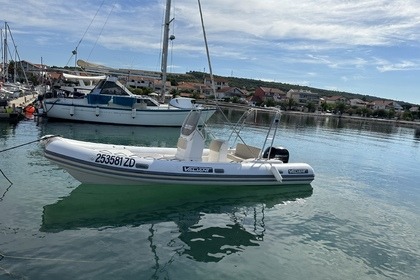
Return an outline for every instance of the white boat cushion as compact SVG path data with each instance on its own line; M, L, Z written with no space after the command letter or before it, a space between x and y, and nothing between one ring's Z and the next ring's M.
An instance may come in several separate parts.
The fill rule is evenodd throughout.
M222 162L226 161L227 157L228 146L226 142L226 141L219 139L213 139L210 144L209 147L209 152L208 161L211 162Z
M234 155L243 159L256 158L259 156L261 149L248 145L243 144L241 143L237 143L236 150Z
M203 152L204 146L204 140L201 134L194 130L193 134L187 137L182 137L184 136L179 137L177 145L177 151L175 157L176 159L188 161L201 161L202 159Z

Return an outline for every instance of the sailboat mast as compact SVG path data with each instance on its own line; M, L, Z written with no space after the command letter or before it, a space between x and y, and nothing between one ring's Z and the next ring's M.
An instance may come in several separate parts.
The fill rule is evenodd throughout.
M162 75L162 83L161 95L160 97L162 102L164 100L165 96L166 89L167 73L168 48L169 40L169 26L171 21L170 18L170 12L171 0L167 0L166 3L166 8L164 26L163 42L162 55L161 71Z
M3 80L4 68L4 63L3 54L4 56L3 49L3 29L0 29L0 37L1 53L1 73L0 82L4 81Z
M207 57L210 75L212 92L216 98L216 92L212 68L210 57L207 40L203 17L202 11L201 4L200 0L198 0L199 9L201 22L202 26L203 34L206 50Z
M8 79L8 67L7 50L8 49L7 42L7 22L5 22L4 36L3 49L3 63L2 67L3 71L3 75L4 81L7 81Z

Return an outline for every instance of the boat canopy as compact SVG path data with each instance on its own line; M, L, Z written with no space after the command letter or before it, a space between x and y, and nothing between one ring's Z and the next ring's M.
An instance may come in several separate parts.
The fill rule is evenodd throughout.
M67 79L78 80L102 80L106 79L106 77L105 75L97 76L85 76L75 75L71 74L63 73L63 77Z

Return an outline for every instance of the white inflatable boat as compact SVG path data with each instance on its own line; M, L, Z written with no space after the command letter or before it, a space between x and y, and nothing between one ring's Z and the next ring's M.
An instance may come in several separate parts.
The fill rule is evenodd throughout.
M238 142L234 148L228 148L228 141L217 139L211 141L208 148L205 148L205 138L199 125L201 110L192 110L184 122L176 148L153 147L142 147L95 143L73 140L51 135L44 136L42 142L45 149L45 157L66 170L75 178L83 183L92 184L125 184L140 185L145 183L211 185L253 185L257 186L272 185L309 184L314 180L314 169L306 163L289 163L289 152L285 149L272 146L278 123L278 117L273 122L261 149Z

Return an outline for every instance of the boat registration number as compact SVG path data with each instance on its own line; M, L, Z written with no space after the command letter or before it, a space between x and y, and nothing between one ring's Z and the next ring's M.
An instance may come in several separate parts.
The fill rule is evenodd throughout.
M136 162L135 163L135 159L128 157L117 156L108 154L97 153L95 161L97 163L99 163L111 165L129 167L134 167Z

